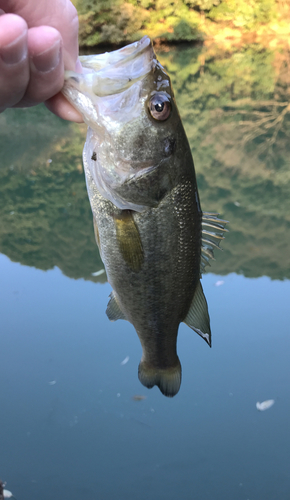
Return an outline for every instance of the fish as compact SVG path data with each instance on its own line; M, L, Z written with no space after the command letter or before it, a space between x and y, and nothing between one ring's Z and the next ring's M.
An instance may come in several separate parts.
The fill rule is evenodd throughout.
M258 411L264 411L270 408L274 405L275 401L272 399L268 400L266 400L262 402L258 402L256 403L256 407Z
M208 308L200 280L204 268L214 256L213 251L224 237L225 223L216 213L203 213L201 209L192 154L177 107L169 76L156 57L151 40L146 36L140 40L117 50L103 54L81 57L83 73L66 72L63 94L82 115L88 127L83 159L87 188L92 211L96 240L112 291L106 313L111 322L120 319L129 321L135 328L141 343L142 355L138 370L139 381L149 389L156 385L165 396L172 397L178 393L181 383L181 365L177 352L177 336L180 323L184 322L211 346L211 334Z

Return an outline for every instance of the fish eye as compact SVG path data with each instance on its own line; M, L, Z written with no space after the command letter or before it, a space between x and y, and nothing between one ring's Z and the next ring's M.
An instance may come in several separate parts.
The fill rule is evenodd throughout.
M170 115L171 111L171 104L169 99L166 95L162 94L156 94L151 97L151 98L149 102L149 111L152 117L156 120L163 121L167 119Z

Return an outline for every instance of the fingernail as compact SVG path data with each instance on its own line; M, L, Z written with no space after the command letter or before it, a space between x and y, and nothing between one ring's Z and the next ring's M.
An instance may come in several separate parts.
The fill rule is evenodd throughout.
M9 44L0 48L0 56L3 62L8 65L13 65L18 63L22 61L26 57L27 53L27 45L25 40L27 33L25 32L19 36L16 40Z
M80 61L79 58L78 58L76 62L75 68L75 72L80 73L84 72L83 71L83 69Z
M32 58L32 62L36 70L44 73L51 71L56 68L59 63L61 55L61 44L59 39L52 47Z

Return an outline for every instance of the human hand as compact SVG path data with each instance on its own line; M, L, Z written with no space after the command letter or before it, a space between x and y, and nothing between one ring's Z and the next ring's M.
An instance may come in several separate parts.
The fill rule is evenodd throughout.
M79 122L83 121L81 116L64 97L60 92L64 81L64 70L81 71L81 65L78 59L78 19L77 12L70 0L0 0L0 112L9 107L22 107L33 106L43 101L52 112L65 119Z

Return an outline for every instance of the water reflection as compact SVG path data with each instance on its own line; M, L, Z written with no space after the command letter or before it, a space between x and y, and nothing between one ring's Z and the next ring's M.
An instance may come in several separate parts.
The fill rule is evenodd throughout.
M290 224L289 131L289 51L264 49L258 45L251 45L230 53L226 51L183 47L160 53L159 57L170 73L179 108L193 152L202 206L205 211L216 210L231 222L231 230L222 256L217 255L212 271L222 275L233 271L248 276L266 276L282 279L289 276L290 258L288 233ZM0 116L1 135L0 140L1 159L0 174L0 214L1 220L0 251L13 260L42 269L58 266L67 276L104 282L105 275L91 276L103 268L94 241L89 203L87 197L80 158L85 136L85 127L66 123L49 114L43 107L26 110L9 110Z
M136 375L141 348L133 327L127 322L120 322L118 328L108 321L104 313L110 288L109 283L99 287L89 281L68 279L57 269L45 272L10 262L8 258L0 255L0 299L2 368L0 374L0 435L3 452L0 457L1 478L17 498L23 500L51 500L57 494L60 499L99 499L187 500L189 495L206 500L287 499L289 491L289 356L290 342L287 312L290 289L290 281L272 281L268 278L248 279L233 274L222 278L206 273L202 281L211 309L211 318L214 334L212 350L184 325L180 327L178 349L185 373L180 391L174 399L162 398L158 389L142 389ZM265 413L257 411L255 402L275 398L275 405ZM131 400L138 393L148 397L139 403ZM221 287L214 286L217 280L225 282ZM128 355L129 361L124 365L120 365Z
M5 134L1 134L0 200L1 222L0 251L15 261L42 269L48 269L58 266L68 277L89 279L93 281L105 281L104 273L94 278L93 274L103 268L95 243L92 228L92 218L86 192L81 162L81 155L85 134L85 127L75 127L47 113L44 106L29 110L10 110L0 116L1 130L5 130Z
M57 269L45 273L27 266L47 269L56 265L68 276L95 280L91 273L98 271L102 265L96 252L91 216L80 160L85 131L57 119L40 108L33 110L12 110L1 115L0 218L0 250L13 260L27 265L19 265L0 254L1 363L0 382L1 478L19 500L58 499L133 498L159 500L187 499L191 496L205 500L289 499L289 323L287 315L290 289L290 281L277 282L267 278L249 279L232 274L227 276L204 275L203 284L210 305L215 347L211 350L183 324L180 329L178 350L183 361L184 375L181 390L175 399L161 398L159 390L141 392L136 372L141 349L132 325L121 321L117 329L104 315L110 290L108 283L100 287L88 281L68 279ZM242 272L249 276L289 277L289 203L288 144L280 142L273 157L254 157L257 138L243 145L239 126L246 116L236 117L231 94L231 82L242 100L267 101L274 99L274 91L285 78L275 61L286 61L288 53L268 51L254 46L232 55L222 52L215 54L193 49L182 49L161 55L173 77L179 106L193 149L202 205L205 210L216 209L231 221L231 230L224 245L224 251L210 269L216 273ZM256 402L274 398L276 403L268 412L257 412ZM287 112L275 141L281 141L289 125ZM148 398L138 403L131 398L139 394Z

